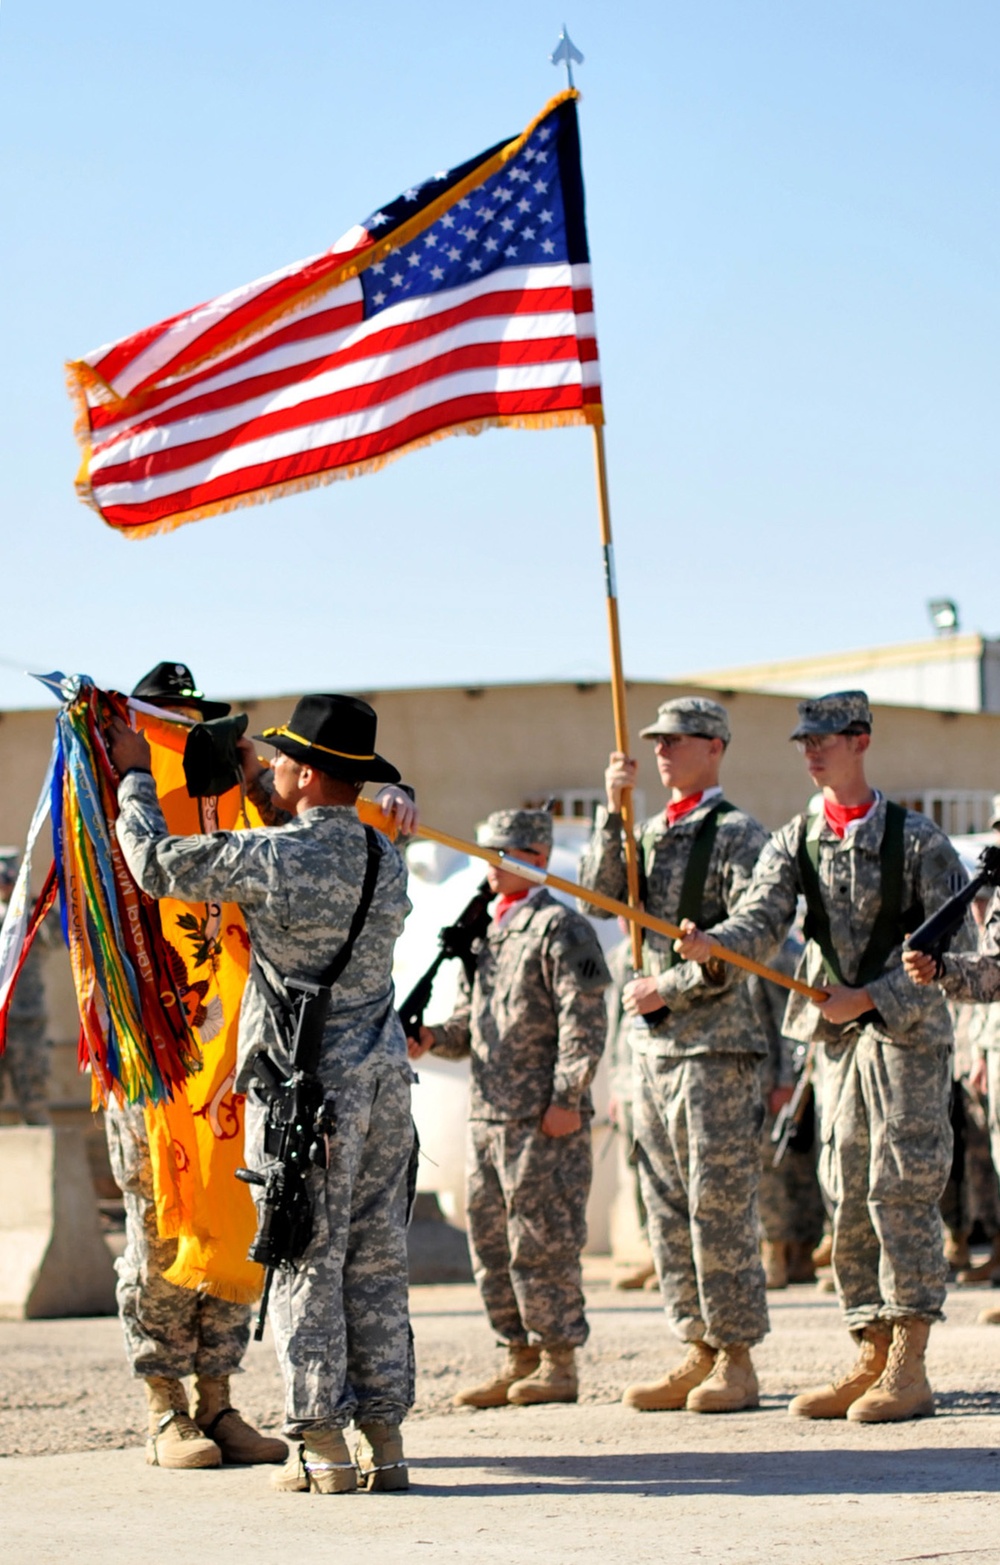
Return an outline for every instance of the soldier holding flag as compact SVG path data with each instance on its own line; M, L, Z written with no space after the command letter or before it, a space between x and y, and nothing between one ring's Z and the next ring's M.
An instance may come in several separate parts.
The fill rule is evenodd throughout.
M749 1351L769 1330L764 1280L758 1240L759 1135L763 1119L758 1068L766 1047L744 983L735 971L677 961L664 937L647 935L643 973L624 988L624 1005L633 1017L634 1123L642 1195L648 1215L649 1236L669 1322L688 1350L683 1361L654 1383L628 1386L623 1401L638 1410L736 1411L758 1405L758 1386ZM711 927L736 908L766 838L763 827L723 798L718 775L731 736L726 708L701 696L667 701L641 736L654 742L660 777L670 796L666 811L641 824L636 833L645 880L645 911L676 922L696 908L701 920ZM621 799L635 781L637 762L615 751L606 772L607 810L600 810L580 871L581 884L621 899L626 889Z

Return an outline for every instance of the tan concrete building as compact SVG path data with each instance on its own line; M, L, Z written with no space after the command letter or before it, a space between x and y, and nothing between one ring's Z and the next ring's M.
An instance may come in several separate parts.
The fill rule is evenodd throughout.
M1000 640L954 630L921 641L703 672L687 676L696 683L767 693L815 695L835 689L863 688L875 702L974 712L1000 712Z
M379 746L415 787L426 823L467 838L477 822L497 806L556 798L567 814L588 816L591 804L602 797L602 774L613 739L610 692L607 683L542 683L538 684L361 692L379 711ZM1000 788L1000 714L879 705L876 709L872 775L885 791L933 814L953 833L982 829L993 792ZM726 793L773 829L802 807L810 791L800 758L788 741L795 717L795 697L729 687L700 689L727 704L730 712L734 739L725 769ZM23 843L52 745L54 708L0 714L0 842ZM67 961L58 954L46 959L52 1036L56 1043L52 1089L57 1117L84 1119L90 1088L76 1070L77 1025ZM629 708L633 733L650 720L661 702L697 687L643 681L629 684ZM295 696L261 699L234 698L234 707L250 712L252 732L288 719ZM652 746L637 741L641 789L649 812L661 806Z

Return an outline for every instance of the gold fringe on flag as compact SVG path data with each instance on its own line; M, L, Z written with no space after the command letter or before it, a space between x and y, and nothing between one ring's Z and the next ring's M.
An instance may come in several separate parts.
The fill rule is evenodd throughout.
M279 483L167 516L155 522L132 526L108 522L92 495L86 473L87 457L81 467L76 486L81 499L97 512L112 530L130 539L139 539L171 532L185 524L314 489L340 480L355 478L381 469L405 455L454 435L478 435L490 428L542 429L561 426L596 426L604 423L602 404L592 404L581 408L537 414L491 416L442 428L376 457Z

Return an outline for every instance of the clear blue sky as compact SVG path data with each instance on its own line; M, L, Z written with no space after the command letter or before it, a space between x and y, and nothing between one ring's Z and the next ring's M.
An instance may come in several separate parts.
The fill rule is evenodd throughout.
M1000 210L998 199L1000 12L994 0L699 0L506 7L231 0L32 5L9 0L0 13L3 362L0 464L5 596L0 648L0 706L39 703L21 667L78 669L124 687L163 655L187 660L206 689L241 693L601 676L608 664L589 431L499 432L442 442L376 475L131 543L111 533L73 494L77 455L62 361L319 249L406 185L517 131L563 83L547 60L564 18L587 59L578 74L626 668L636 678L923 636L928 596L955 596L966 627L999 632Z

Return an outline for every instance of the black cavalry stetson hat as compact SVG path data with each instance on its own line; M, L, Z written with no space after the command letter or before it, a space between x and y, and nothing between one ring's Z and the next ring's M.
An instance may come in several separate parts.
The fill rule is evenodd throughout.
M232 708L228 703L209 700L195 687L193 675L187 666L176 662L165 661L159 663L140 680L131 692L133 698L158 706L186 705L199 709L204 721L227 716Z
M253 737L273 746L294 760L312 766L339 780L399 782L399 771L375 752L377 717L372 707L358 698L336 694L313 694L300 698L287 725L268 729Z

